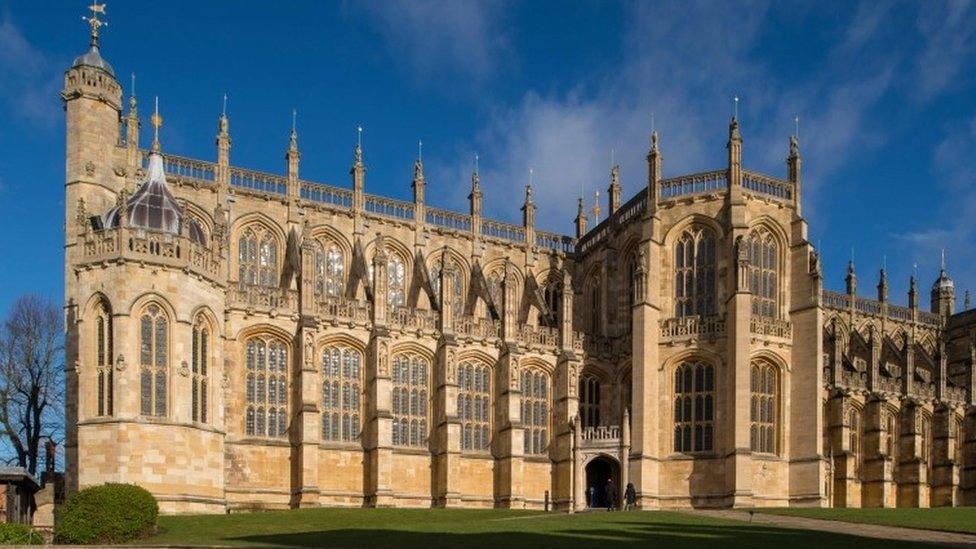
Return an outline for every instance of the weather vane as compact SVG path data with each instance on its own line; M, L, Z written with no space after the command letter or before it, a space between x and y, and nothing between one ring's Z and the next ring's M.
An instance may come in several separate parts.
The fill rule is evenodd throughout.
M98 46L99 30L100 27L109 25L108 23L99 19L98 14L106 15L106 3L99 4L93 0L93 3L87 8L91 11L92 17L82 16L82 20L89 24L91 31L91 44L94 48Z

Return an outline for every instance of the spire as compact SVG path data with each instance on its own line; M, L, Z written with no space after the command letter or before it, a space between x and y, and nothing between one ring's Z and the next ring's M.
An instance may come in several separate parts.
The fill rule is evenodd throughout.
M600 205L599 190L595 190L594 193L594 201L592 209L592 214L594 217L594 224L598 226L602 212Z
M857 280L854 262L852 258L848 264L846 280L846 287L848 295L852 296L856 296L857 288Z
M289 151L298 152L297 120L297 109L293 109L292 116L292 124L290 136L289 147Z
M909 308L914 309L918 308L918 293L916 273L910 277L910 285L908 294ZM917 263L915 266L917 272Z
M887 302L889 297L889 289L887 276L885 268L881 268L879 276L879 282L877 287L878 293L878 300L882 302Z
M742 138L739 129L739 124L737 118L737 110L739 99L737 95L734 99L735 109L734 114L729 125L729 138L727 146L728 152L728 178L730 187L741 186L741 170Z
M159 129L163 123L163 119L159 114L159 105L158 96L155 96L155 102L154 113L150 119L153 127L153 140L151 150L154 153L159 154L161 150L159 139Z
M423 169L422 152L423 142L418 140L418 154L414 164L414 171L411 186L414 192L414 201L419 204L425 201L425 178Z
M533 190L532 185L533 173L533 169L529 168L529 181L525 188L525 201L522 209L524 226L528 229L534 228L535 214L536 208L533 199ZM534 243L530 238L530 242Z
M359 167L363 166L362 138L363 129L361 125L357 127L357 144L354 153L354 166Z
M293 109L292 116L292 124L289 139L289 145L285 156L287 164L287 171L289 182L289 193L297 197L299 190L299 185L298 181L299 175L299 171L300 153L298 145L297 126L297 109Z
M474 170L471 175L471 191L468 197L470 204L470 212L472 217L476 218L476 222L480 224L480 217L482 213L482 192L480 188L479 163L479 156L475 153L474 164Z
M227 115L227 101L228 97L226 93L224 93L221 114L218 120L218 137L225 137L229 136L229 121Z
M941 253L940 273L937 279L933 284L930 295L931 299L931 312L945 316L949 316L954 313L955 303L955 294L954 283L948 274L945 250L944 248Z
M609 215L612 215L620 207L621 197L621 186L619 178L619 174L620 170L619 165L614 164L611 160L612 165L610 173L610 184L608 189L609 203Z
M364 193L365 179L365 175L366 169L363 162L362 139L363 128L360 124L357 128L357 143L354 152L354 162L349 174L352 174L354 192Z
M650 140L650 148L647 156L648 168L648 205L647 210L648 214L653 216L656 212L656 205L659 194L659 184L661 179L662 167L662 157L659 150L659 144L658 133L652 129ZM652 117L652 127L653 129L653 115Z
M789 154L786 161L787 167L787 179L794 185L793 194L793 200L797 215L801 215L801 169L802 161L799 153L798 134L798 118L796 116L797 132L789 138Z
M138 116L138 111L135 87L136 78L134 73L131 74L131 84L129 104L129 111L126 120L126 142L129 147L133 149L138 149L138 142L140 122ZM135 157L130 160L135 161Z
M578 199L578 204L577 215L574 221L576 226L576 238L579 239L586 234L588 220L585 213L584 202L582 195Z

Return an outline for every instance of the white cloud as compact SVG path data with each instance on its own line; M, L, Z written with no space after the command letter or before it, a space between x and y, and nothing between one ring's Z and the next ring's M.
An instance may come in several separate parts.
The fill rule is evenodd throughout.
M361 5L399 58L408 59L417 80L435 79L441 82L445 72L459 73L482 81L491 76L497 68L497 64L506 47L505 34L500 24L504 5L499 2L448 0L409 0L411 1L369 2Z
M971 67L976 49L976 3L969 0L952 0L944 2L932 2L924 5L917 22L917 27L923 38L922 51L916 61L917 85L916 91L921 99L928 100L941 93L952 86L954 81L966 67Z
M749 166L783 176L788 137L795 112L803 117L801 134L810 182L842 166L856 148L879 144L881 138L865 126L864 115L892 86L895 60L890 54L871 66L852 66L845 55L835 54L829 65L793 82L777 79L762 63L761 25L767 16L767 4L755 3L748 9L705 2L662 9L658 4L638 3L626 17L628 24L624 40L628 51L621 62L591 76L593 85L550 96L528 91L517 105L497 108L476 141L483 154L482 182L489 214L516 221L518 213L512 202L520 204L528 168L534 167L539 226L570 234L581 184L584 188L588 208L598 187L605 215L610 149L616 149L616 160L621 166L626 200L646 182L646 156L652 111L661 136L665 176L719 168L725 165L725 144L733 94L741 95L740 116L746 143L744 153ZM865 24L862 19L852 18L846 39L840 42L847 52L882 48L877 33L885 27L882 21ZM454 176L458 171L451 167L438 174L442 180Z
M0 96L6 104L11 116L16 116L47 126L53 126L58 119L59 112L57 94L61 84L59 77L52 74L51 64L45 55L35 46L28 41L7 15L0 19Z

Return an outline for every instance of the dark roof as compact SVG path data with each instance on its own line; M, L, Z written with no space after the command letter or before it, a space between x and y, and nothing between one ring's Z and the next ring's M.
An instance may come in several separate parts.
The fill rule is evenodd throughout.
M87 66L97 68L105 71L114 77L114 71L110 64L101 56L98 47L93 44L90 49L85 53L77 57L73 62L72 67Z
M162 155L158 152L151 152L149 159L147 178L126 202L127 226L165 232L176 235L180 234L181 225L185 217L188 224L187 233L191 240L203 246L206 241L204 232L196 220L185 216L183 209L170 192L165 177ZM104 215L103 226L108 227L117 227L119 223L119 209L116 205Z

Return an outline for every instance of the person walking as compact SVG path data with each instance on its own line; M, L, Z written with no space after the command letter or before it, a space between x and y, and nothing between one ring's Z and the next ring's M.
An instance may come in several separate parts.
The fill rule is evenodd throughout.
M607 511L614 511L616 507L617 498L618 494L617 488L612 479L608 479L605 491Z
M633 510L636 505L636 491L634 487L633 483L628 483L626 487L624 496L625 502L625 510Z
M593 508L596 506L596 486L592 484L589 488L588 493L589 499L589 503L588 507Z

